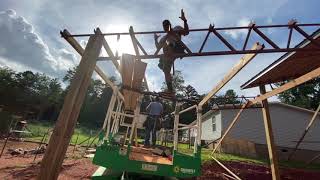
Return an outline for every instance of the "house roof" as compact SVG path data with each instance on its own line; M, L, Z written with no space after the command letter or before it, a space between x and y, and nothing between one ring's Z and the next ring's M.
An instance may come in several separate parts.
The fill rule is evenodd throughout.
M316 113L315 112L315 111L299 107L283 103L279 102L269 102L269 105L278 105L289 108L300 111L312 114ZM213 114L216 113L217 113L221 111L231 110L233 109L227 109L219 110L213 109L215 110L211 110L206 113L202 116L202 121L204 121ZM194 125L196 124L196 120L189 124L190 125ZM228 106L232 107L235 105L230 104L229 105L225 105ZM319 111L318 116L320 116L320 112Z
M320 48L319 51L307 51L289 52L285 54L264 69L249 80L240 87L243 89L250 88L262 85L280 82L286 80L294 79L311 71L319 67L320 67ZM310 48L311 49L319 48L313 43L306 39L305 39L295 47L306 49ZM314 39L320 44L320 28L314 32L311 36Z

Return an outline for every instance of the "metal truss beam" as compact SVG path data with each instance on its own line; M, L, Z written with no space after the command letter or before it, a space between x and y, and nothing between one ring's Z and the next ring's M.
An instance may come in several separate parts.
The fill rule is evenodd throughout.
M210 24L208 28L200 29L190 29L190 32L207 32L207 33L199 49L193 52L181 41L184 45L187 51L186 53L176 54L170 54L170 56L175 57L187 57L206 56L229 55L243 54L260 53L279 53L301 51L320 51L320 43L315 40L307 33L301 27L316 27L320 28L320 23L308 24L297 24L297 20L290 20L288 24L282 25L269 25L259 26L251 22L248 26L234 27L229 27L217 28ZM288 38L287 42L284 47L280 47L276 42L272 41L270 37L261 30L271 29L269 28L288 28ZM235 48L225 36L225 32L236 30L248 30L246 37L243 41L243 46L240 48ZM300 48L298 47L290 48L293 30L310 41L315 45L314 48ZM134 41L136 45L135 50L139 52L138 48L142 49L143 55L139 53L136 55L138 59L155 59L159 58L164 55L159 53L162 47L156 48L154 52L148 54L144 49L142 45L134 37ZM267 42L271 47L266 48L259 50L252 50L247 48L248 42L252 34L256 34L260 38ZM220 50L203 52L204 46L208 43L208 38L210 34L216 37L226 46L224 50ZM136 35L145 35L157 33L166 33L163 31L156 31L134 32L131 30L130 32L114 33L102 33L102 35L107 36L117 36L118 38L122 35L128 35L132 37ZM115 61L116 59L120 59L120 56L112 56L108 53L110 56L106 57L99 57L98 60L110 60ZM86 37L92 34L69 34L63 36L74 37Z

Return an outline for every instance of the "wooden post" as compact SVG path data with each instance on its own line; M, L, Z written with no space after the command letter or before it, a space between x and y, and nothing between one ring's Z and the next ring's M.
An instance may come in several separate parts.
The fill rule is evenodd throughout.
M104 123L102 128L105 129L107 128L106 133L107 137L108 136L110 131L109 126L110 128L110 122L112 114L114 107L116 97L115 92L114 90L112 96L113 97L111 97L108 108L107 113L105 118Z
M272 177L273 180L280 180L279 168L278 163L278 158L276 150L276 146L274 142L272 127L270 116L269 108L267 99L261 101L263 106L262 111L263 117L267 143L269 156L270 164L271 165ZM265 86L260 86L260 92L261 94L265 94L266 92Z
M180 105L177 101L176 104L175 108L174 121L174 143L173 141L174 146L174 150L177 150L178 148L178 133L179 117Z
M102 45L102 35L95 34L90 36L88 42L78 68L73 79L71 83L70 88L66 96L62 109L60 113L51 137L49 143L48 147L45 152L45 154L41 163L40 173L37 179L44 180L53 180L57 179L60 171L61 166L63 162L65 155L78 118L82 104L84 100L87 89L90 83L92 74L96 65L96 61L99 55Z
M130 26L129 31L129 32L132 42L136 55L136 57L138 61L141 61L140 57L139 59L140 54L138 46L138 42L134 34L134 31L132 26ZM143 79L147 90L148 92L149 90L148 84L146 78L146 77L145 75ZM141 49L141 50L145 52L144 49Z
M302 135L299 139L294 149L290 155L289 154L288 160L292 159L291 158L294 154L298 148L300 144L303 140L305 136L308 132L312 125L318 115L320 108L320 103L319 105L313 116L305 129Z
M202 105L200 105L196 108L197 112L197 136L195 138L197 143L195 144L194 148L194 152L195 154L198 150L198 147L202 146L201 145L202 128Z
M134 132L138 129L136 128L137 126L138 120L140 112L140 109L142 100L141 98L143 97L139 97L138 100L135 111L134 110L134 114L133 121L131 127L131 132L129 142L130 143L132 142L133 138L136 138L136 134L135 133L137 132ZM137 146L137 141L136 144Z

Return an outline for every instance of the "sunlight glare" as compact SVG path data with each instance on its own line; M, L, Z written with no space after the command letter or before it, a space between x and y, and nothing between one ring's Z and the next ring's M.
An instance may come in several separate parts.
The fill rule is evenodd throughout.
M112 39L108 40L107 40L109 44L113 50L113 52L115 55L117 51L119 56L120 56L124 53L130 54L134 54L134 50L131 39L129 35L121 35L118 41L117 38L118 40L117 36L112 36ZM103 33L123 32L128 32L129 30L129 25L119 24L110 24L105 28L103 28L107 30Z

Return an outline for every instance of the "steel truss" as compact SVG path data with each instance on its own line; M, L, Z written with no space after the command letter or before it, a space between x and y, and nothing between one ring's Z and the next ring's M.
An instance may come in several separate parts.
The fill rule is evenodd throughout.
M217 28L210 24L208 28L198 29L190 29L190 32L207 32L207 33L198 51L192 52L181 40L181 42L186 48L187 53L179 54L172 54L169 56L180 57L210 56L217 55L233 55L240 54L263 53L278 53L283 52L306 51L320 51L320 43L313 39L312 35L310 35L301 28L304 27L320 27L320 23L308 24L298 24L296 20L292 20L287 23L289 24L279 25L263 25L259 26L251 22L248 26L233 27L229 27ZM102 35L107 36L117 36L118 41L122 35L130 35L132 39L137 45L137 50L143 54L137 54L137 59L156 59L164 55L159 53L162 47L157 48L153 54L148 54L140 43L135 35L145 35L157 33L166 33L163 31L156 31L134 32L132 27L130 27L130 32L114 33L102 33ZM288 28L288 37L287 42L285 47L281 47L276 43L267 35L260 30L265 29L273 29L276 28ZM247 34L241 49L236 49L224 36L220 31L232 31L234 30L248 30ZM216 37L226 46L225 50L203 52L203 47L207 44L208 38L211 33ZM297 32L308 40L315 45L315 48L290 47L291 45L292 35L294 31ZM258 36L270 45L270 47L257 50L252 50L247 47L248 42L253 33L257 34ZM66 38L71 37L86 37L94 34L70 34L65 30L61 32L62 37ZM116 60L121 58L117 54L110 56L110 52L108 57L99 57L98 60Z

